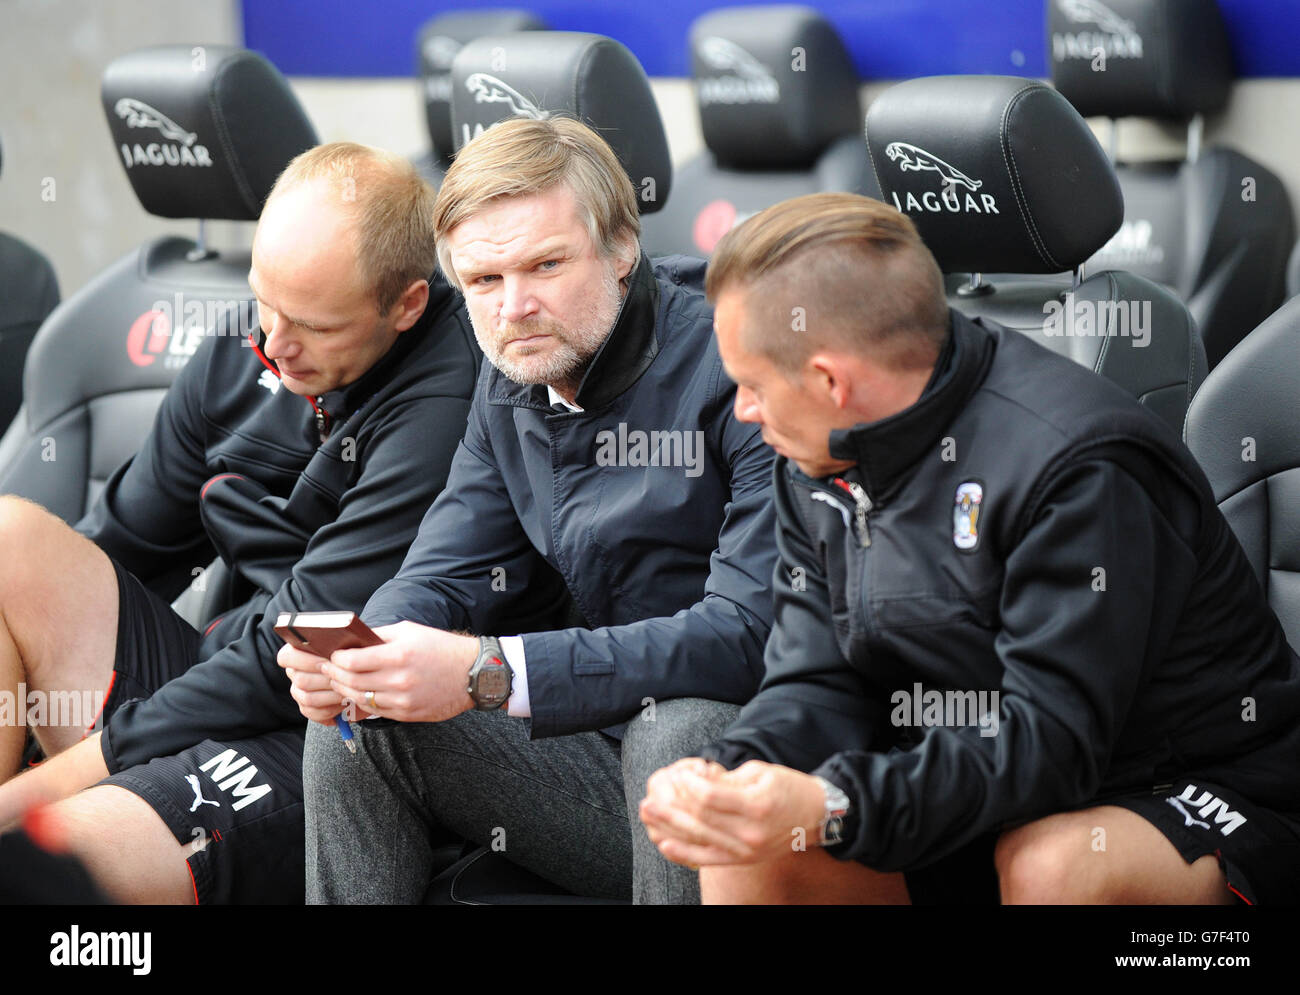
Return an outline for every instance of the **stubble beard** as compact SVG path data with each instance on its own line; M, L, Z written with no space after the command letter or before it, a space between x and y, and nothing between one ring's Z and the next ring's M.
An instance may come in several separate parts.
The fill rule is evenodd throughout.
M539 318L500 324L486 335L471 313L471 323L479 346L490 363L510 380L523 385L546 384L560 392L573 395L611 330L622 304L622 292L611 261L604 269L600 295L589 301L570 328L552 319ZM514 340L544 334L553 338L542 347L550 346L548 353L521 355L517 349L511 358L504 355L507 345Z

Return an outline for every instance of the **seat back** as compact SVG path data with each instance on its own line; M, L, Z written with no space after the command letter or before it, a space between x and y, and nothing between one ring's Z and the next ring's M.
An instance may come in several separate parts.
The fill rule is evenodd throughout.
M0 232L0 436L7 429L20 409L23 397L22 372L26 357L37 330L60 300L57 279L49 260L36 249L14 236Z
M1185 441L1207 475L1218 504L1240 542L1292 647L1300 645L1300 428L1300 300L1290 300L1241 341L1208 376L1189 408Z
M36 331L61 298L53 266L42 253L15 236L0 232L0 437L5 432L22 403L22 370L26 355Z
M926 77L901 83L878 96L867 114L867 145L884 200L910 216L946 274L1014 274L992 282L957 276L949 284L949 303L973 317L984 316L1022 332L1116 382L1181 433L1187 404L1205 372L1204 348L1188 309L1166 290L1144 278L1121 271L1100 272L1075 285L1058 274L1075 269L1104 243L1119 226L1124 206L1114 172L1085 121L1058 92L1039 82L1011 76Z
M667 199L672 181L671 161L662 121L645 71L624 45L604 36L579 32L530 31L520 33L486 36L467 43L454 60L452 70L452 132L457 149L495 123L517 116L537 118L557 112L579 118L602 135L625 167L634 185L642 214L658 211Z
M1199 138L1191 135L1186 160L1117 164L1116 169L1124 198L1124 221L1117 234L1088 261L1088 268L1122 268L1169 287L1186 302L1201 331L1211 367L1280 304L1284 297L1286 254L1294 239L1291 201L1280 179L1263 165L1232 149L1217 147L1199 151ZM1048 43L1054 85L1084 116L1139 116L1181 124L1225 108L1234 76L1227 28L1215 0L1108 0L1105 6L1073 0L1051 0L1048 5Z
M651 255L682 253L708 256L727 230L763 208L792 197L822 191L849 191L878 197L862 137L858 75L843 41L829 21L810 7L779 5L718 9L699 17L691 27L690 43L697 104L706 151L678 168L675 193L661 212L644 224L643 241Z
M247 334L257 319L247 282L248 252L215 253L181 237L162 237L126 255L61 304L36 333L24 370L25 406L0 443L0 492L29 497L71 523L84 514L113 470L139 448L167 388L208 334ZM140 50L115 60L104 72L102 97L118 156L144 209L161 217L255 220L276 177L294 155L316 144L316 135L283 76L261 56L235 47L175 45Z
M545 29L545 22L529 11L519 9L448 10L425 22L418 31L416 42L416 71L421 83L427 125L431 143L430 150L414 162L417 168L436 188L449 166L456 147L452 137L451 114L451 66L455 56L466 43L482 36Z

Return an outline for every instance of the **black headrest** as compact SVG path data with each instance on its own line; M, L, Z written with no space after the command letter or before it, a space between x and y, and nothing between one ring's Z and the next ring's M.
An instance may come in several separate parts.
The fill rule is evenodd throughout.
M1059 93L1041 82L1013 77L985 76L949 76L908 80L885 91L873 101L866 118L866 140L883 199L911 217L941 266L947 272L1051 273L1075 268L1105 244L1122 223L1123 199L1113 168L1085 121Z
M1048 49L1054 85L1086 116L1143 116L1182 119L1219 110L1225 105L1234 73L1226 27L1215 0L1055 0L1048 0Z
M172 218L256 220L276 178L294 156L319 143L314 129L282 74L260 54L227 45L166 45L138 50L114 60L104 72L101 97L118 156L143 207L152 214Z
M721 165L734 167L793 168L809 167L833 140L858 130L860 118L857 71L838 33L817 11L807 7L780 5L717 9L695 20L691 33L692 66L704 140Z
M435 158L447 161L455 150L452 134L450 101L451 95L451 65L455 56L466 43L484 35L546 29L545 23L533 13L517 9L494 9L490 10L459 10L445 12L425 22L417 36L417 73L422 79L427 123Z
M594 33L534 31L484 37L468 43L453 61L452 122L457 149L489 126L513 116L538 117L557 112L577 117L600 133L622 162L635 186L642 214L658 210L667 199L671 182L671 161L662 121L646 74L632 53L621 43Z

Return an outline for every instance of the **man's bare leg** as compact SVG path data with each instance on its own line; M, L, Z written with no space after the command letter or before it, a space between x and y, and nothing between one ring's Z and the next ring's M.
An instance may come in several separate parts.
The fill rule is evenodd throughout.
M995 855L1003 904L1232 904L1235 900L1215 856L1209 853L1188 865L1173 845L1154 825L1132 811L1115 806L1100 807L1045 817L1002 834Z
M819 848L756 864L742 865L718 865L700 868L701 904L911 904L902 873L878 873L855 861L839 861Z
M83 862L98 885L113 899L124 904L195 904L194 884L185 860L196 851L196 843L179 844L153 807L134 793L114 785L96 785L49 807L42 816L65 841L69 852Z
M103 551L37 504L10 496L0 497L0 671L0 691L13 693L15 709L26 715L26 701L20 690L46 692L72 692L79 706L100 702L112 678L118 618L118 588L111 562ZM94 714L84 715L85 707L66 710L83 722L56 724L55 710L47 707L45 723L31 728L47 755L58 753L81 739ZM0 784L14 775L20 764L27 726L7 722L0 726Z

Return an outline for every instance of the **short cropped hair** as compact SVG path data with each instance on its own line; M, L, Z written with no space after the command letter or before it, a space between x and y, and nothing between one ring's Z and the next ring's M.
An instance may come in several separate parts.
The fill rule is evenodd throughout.
M334 186L342 203L351 207L356 228L358 263L381 316L388 313L412 283L432 276L438 259L433 224L435 192L408 160L381 149L352 142L336 142L317 146L296 156L281 173L267 199L268 204L277 193L303 183L324 180Z
M933 364L948 334L948 310L941 271L909 217L880 201L850 193L820 193L790 199L763 210L726 234L717 246L706 271L706 294L712 303L728 287L746 288L745 321L741 339L744 349L763 355L786 373L795 373L817 349L832 346L870 355L894 369Z
M541 194L563 184L574 193L580 217L597 249L605 259L625 257L633 263L639 251L640 220L634 187L625 169L604 139L582 122L559 115L542 119L508 119L490 128L463 146L441 184L434 211L434 226L439 244L438 257L444 275L452 285L461 288L451 264L447 235L486 205L501 198Z

